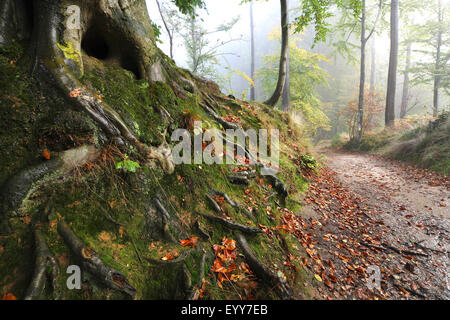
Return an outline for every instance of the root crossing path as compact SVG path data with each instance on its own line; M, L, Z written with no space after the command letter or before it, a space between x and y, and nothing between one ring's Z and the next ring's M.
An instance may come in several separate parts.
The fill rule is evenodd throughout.
M306 248L307 256L302 261L313 273L320 297L326 299L450 299L450 183L448 178L426 170L419 169L410 165L373 156L325 151L326 167L318 174L309 177L312 181L306 200L308 204L303 213L303 233L308 239Z

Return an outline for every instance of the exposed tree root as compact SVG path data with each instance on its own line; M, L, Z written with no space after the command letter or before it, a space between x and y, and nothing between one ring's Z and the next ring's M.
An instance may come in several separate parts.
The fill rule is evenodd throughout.
M170 215L163 205L157 196L154 201L156 207L158 212L161 214L162 220L162 230L165 238L170 241L174 243L177 243L177 241L170 229L170 225L171 217Z
M54 257L47 246L46 242L41 233L37 228L34 232L35 242L35 251L36 257L34 273L30 284L25 295L24 300L32 300L39 299L42 293L48 278L50 276L53 291L57 290L56 289L56 278L59 273L58 265ZM49 266L51 269L51 274L49 274L48 270Z
M229 197L226 193L214 190L213 189L214 194L215 194L222 197L233 207L239 210L241 210L248 216L246 217L252 218L252 216L250 212L249 211L234 200Z
M206 195L207 198L214 211L217 213L222 214L223 212L221 208L218 204L210 195Z
M187 300L197 300L199 297L199 290L202 286L204 280L205 272L206 256L206 252L204 251L200 262L199 271L199 276L198 281L191 290L190 294L187 296Z
M273 175L267 175L267 177L273 186L274 188L283 199L287 198L288 194L288 190L286 186L277 176Z
M134 298L137 290L132 286L130 284L124 275L120 272L110 267L104 263L96 252L84 244L72 231L66 223L60 221L57 226L58 232L72 251L81 262L84 269L95 276L99 280L108 287L122 292L128 295L132 298Z
M263 233L263 231L259 229L251 227L246 226L226 219L215 216L207 215L209 214L204 214L199 212L199 216L200 215L206 218L211 221L220 223L226 227L233 230L238 230L248 234L254 234Z
M198 220L195 223L195 227L200 236L205 239L210 239L211 236L206 231L202 229Z
M292 295L291 289L287 283L262 264L263 263L259 262L256 256L250 247L246 239L242 234L238 233L237 235L237 239L240 246L248 264L253 272L261 279L269 285L274 288L281 299L290 299Z
M209 106L203 103L199 103L200 106L215 120L219 123L226 129L235 129L235 130L240 128L239 126L233 123L231 123L223 119Z
M228 175L228 179L232 184L241 185L249 185L250 182L248 178L244 176L230 175L229 177Z

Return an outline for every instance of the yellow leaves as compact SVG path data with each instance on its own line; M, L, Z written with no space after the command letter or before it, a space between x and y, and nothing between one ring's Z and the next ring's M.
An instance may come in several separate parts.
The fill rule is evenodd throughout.
M317 274L314 275L314 276L316 280L319 280L317 281L322 282L322 278Z
M66 59L72 60L80 64L81 62L81 53L80 51L75 49L74 46L75 45L71 42L68 42L66 46L59 43L57 43L57 45L63 52Z
M243 72L240 71L236 69L232 71L236 72L235 73L243 78L248 82L249 82L252 87L255 87L255 83L253 79L252 79Z
M108 233L104 231L99 234L98 239L103 242L107 242L111 241L111 234Z

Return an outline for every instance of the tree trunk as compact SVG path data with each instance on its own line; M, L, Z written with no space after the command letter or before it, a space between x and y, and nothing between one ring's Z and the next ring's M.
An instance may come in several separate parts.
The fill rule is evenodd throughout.
M399 28L399 0L391 0L391 20L390 33L391 45L390 52L389 69L388 76L387 93L386 100L385 123L386 126L390 126L394 124L395 116L395 110L396 90L397 78L398 56Z
M411 60L412 42L408 42L407 51L406 63L404 76L403 87L402 100L401 107L400 118L403 119L406 117L408 104L409 100L409 70L411 66Z
M438 116L439 108L439 91L441 79L441 72L440 68L441 60L442 34L443 12L441 4L441 0L438 0L438 14L439 30L437 36L436 56L435 71L434 81L433 94L433 116L436 117Z
M361 28L361 47L360 70L360 85L359 90L358 113L358 120L357 137L357 141L360 142L362 138L363 130L364 106L365 91L366 61L366 52L365 54L366 46L366 1L362 0Z
M169 44L170 58L173 59L173 36L174 36L169 27L164 16L162 8L159 1L157 0L156 1L158 8L158 10L159 12L165 28L169 38Z
M279 101L282 95L284 88L286 80L287 68L287 55L289 43L289 31L287 5L287 0L280 0L281 8L281 20L282 34L280 62L278 80L277 85L273 94L265 103L270 106L275 106Z
M289 43L287 47L286 60L286 75L285 84L282 97L282 110L286 112L288 112L290 108L290 52ZM289 10L289 5L288 0L287 1L287 7ZM289 23L289 16L287 13L287 20Z
M255 83L255 48L254 27L253 6L253 2L251 2L250 5L250 19L251 39L251 78ZM256 99L256 89L254 85L252 85L250 91L250 99L253 101L257 100Z
M372 42L371 63L371 68L370 87L370 91L371 93L375 93L376 89L376 45L376 38L374 34Z
M160 53L155 44L153 29L148 16L145 1L138 0L132 1L40 0L22 0L18 1L0 0L0 17L10 17L6 20L1 19L2 27L0 31L0 45L6 46L17 40L29 39L28 51L30 70L32 74L50 83L60 91L72 105L86 112L109 136L113 140L122 145L131 144L150 161L157 160L166 171L172 171L174 166L170 154L170 148L165 144L157 148L142 143L127 126L118 113L106 103L97 98L96 94L83 86L80 80L84 72L82 52L97 59L113 62L132 72L136 78L151 81L166 81L173 85L166 75L169 70L164 70L164 62Z

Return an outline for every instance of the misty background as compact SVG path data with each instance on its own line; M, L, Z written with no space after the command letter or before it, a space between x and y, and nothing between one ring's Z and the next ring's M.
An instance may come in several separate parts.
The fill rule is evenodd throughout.
M230 31L211 34L207 36L210 46L230 41L217 49L217 63L214 67L218 75L212 79L220 84L222 92L235 95L236 97L249 99L250 83L243 77L232 70L237 70L251 76L250 9L250 3L241 4L241 0L229 0L225 1L205 0L206 8L197 11L198 17L206 30L213 30L222 24L227 23L238 17L239 19ZM332 44L337 34L333 32L327 36L327 42L314 43L314 26L310 26L300 35L301 41L297 41L297 46L308 51L324 55L329 60L320 62L320 67L327 72L327 84L317 85L317 96L320 100L324 111L330 119L332 127L327 137L331 137L346 130L339 111L351 101L357 98L359 82L359 35L355 33L350 36L348 41L354 44L353 62L338 54ZM263 67L263 56L279 52L280 46L279 41L269 40L270 33L280 29L280 1L276 0L253 1L254 28L255 32L256 70ZM385 95L387 83L390 44L389 35L389 13L387 12L367 47L366 82L370 79L372 53L375 52L376 69L375 83L378 93ZM432 83L417 85L410 88L410 107L409 114L431 114L433 98ZM146 0L151 20L161 28L159 48L169 56L169 40L155 0ZM406 46L400 43L399 61L396 96L396 112L398 117L402 97L403 77L402 71L405 67ZM184 44L184 40L179 34L175 34L174 41L173 57L178 66L188 68L187 61L188 57ZM261 87L261 79L256 78L256 101L263 101L268 97ZM421 24L425 18L425 14L415 13L410 18L409 24ZM298 14L298 1L290 0L290 20ZM450 100L442 89L440 105L442 109L448 108ZM412 60L413 65L426 57L414 54ZM331 19L331 23L336 22L339 17L337 12L336 18ZM400 41L402 37L402 21L400 27ZM371 20L367 27L371 29ZM371 49L375 45L375 51Z

